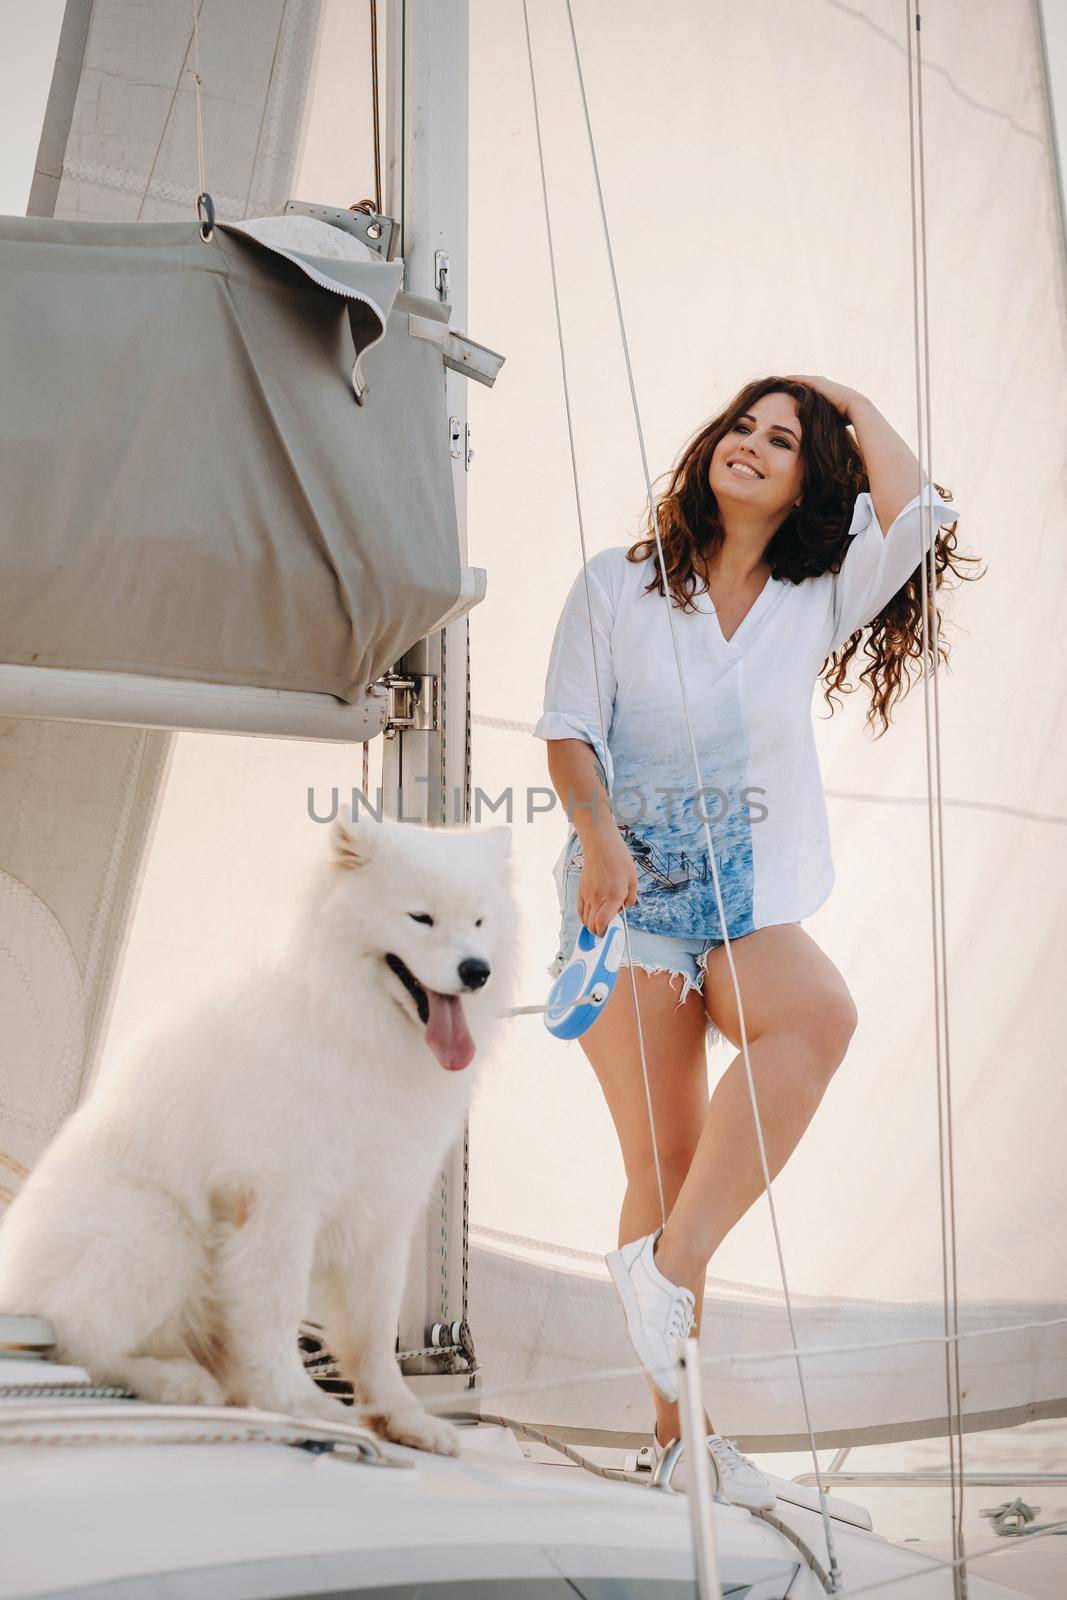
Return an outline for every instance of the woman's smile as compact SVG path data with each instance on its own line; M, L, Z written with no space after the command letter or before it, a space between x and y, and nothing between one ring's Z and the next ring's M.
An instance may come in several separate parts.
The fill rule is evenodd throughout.
M714 448L709 469L709 483L723 514L731 503L740 507L739 493L775 525L795 506L802 493L804 481L801 444L801 428L796 400L788 394L772 393L753 401L749 410L736 417Z

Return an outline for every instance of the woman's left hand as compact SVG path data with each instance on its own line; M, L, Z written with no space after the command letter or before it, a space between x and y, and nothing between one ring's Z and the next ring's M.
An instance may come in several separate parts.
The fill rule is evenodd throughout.
M802 383L810 387L827 399L839 412L847 423L852 421L851 408L861 397L858 391L821 376L799 375L787 375L791 381Z

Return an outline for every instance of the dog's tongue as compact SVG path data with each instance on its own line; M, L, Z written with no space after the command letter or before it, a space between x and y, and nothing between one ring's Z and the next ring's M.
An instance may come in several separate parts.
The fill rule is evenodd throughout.
M426 988L429 1015L425 1031L426 1042L443 1068L449 1071L457 1071L467 1067L475 1055L475 1044L467 1026L460 996L441 994Z

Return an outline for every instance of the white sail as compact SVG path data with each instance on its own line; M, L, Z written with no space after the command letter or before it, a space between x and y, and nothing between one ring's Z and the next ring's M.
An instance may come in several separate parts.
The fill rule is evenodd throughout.
M933 476L961 502L960 549L981 554L989 574L943 601L952 668L940 674L946 909L962 1327L1020 1325L1067 1313L1063 1123L1065 771L1061 740L1067 479L1061 422L1067 411L1062 246L1033 12L955 2L923 15L927 241L930 295ZM750 378L770 372L824 373L866 393L914 445L916 430L905 8L675 5L655 11L627 1L573 7L653 475L666 470L689 435ZM820 691L813 706L831 822L837 888L805 927L845 974L861 1024L814 1123L774 1187L803 1344L830 1347L942 1332L931 901L922 689L916 686L880 741L864 734L862 688L828 722ZM472 623L475 782L492 794L512 788L528 947L527 1000L542 998L559 925L550 867L565 833L558 813L525 821L526 788L546 784L543 749L509 725L536 720L552 624L578 568L579 555L521 12L479 3L472 8L472 299L489 339L508 352L510 384L472 416L480 453L471 496L471 556L490 570L489 601ZM476 1108L471 1135L472 1323L488 1384L584 1372L632 1361L599 1256L613 1246L624 1173L605 1106L578 1046L550 1041L536 1016L524 1019ZM530 7L587 533L593 550L635 538L644 491L564 7ZM815 1431L944 1424L944 1351L932 1342L897 1360L874 1352L813 1360L809 1375ZM789 1344L766 1206L758 1202L713 1258L704 1353L753 1355ZM968 1414L1063 1409L1067 1345L1063 1326L963 1342L961 1362ZM718 1425L754 1438L799 1430L795 1372L787 1361L708 1373ZM587 1426L647 1427L648 1401L638 1382L606 1397L588 1386L499 1400L526 1416ZM715 1047L713 1078L734 1053Z
M1065 483L1061 423L1067 397L1062 251L1035 27L1029 10L946 2L924 23L928 252L931 298L932 475L966 506L959 544L988 562L988 576L942 598L952 666L939 675L961 1311L964 1405L970 1422L1062 1412L1067 1385L1063 1326L1029 1327L1067 1315L1061 1055L1065 766L1055 731L1062 713ZM780 0L733 10L685 2L655 12L629 1L574 7L652 470L665 471L686 438L752 375L820 371L864 391L913 444L916 440L906 42L899 17L871 4L798 9ZM877 742L864 733L862 690L827 720L821 694L813 703L838 879L832 898L805 925L843 972L861 1013L848 1058L775 1190L802 1343L829 1352L809 1363L813 1421L820 1440L935 1431L945 1425L931 919L923 692L917 685ZM542 1001L559 925L551 868L564 834L558 811L526 821L527 793L547 788L543 748L522 730L537 717L552 627L579 558L520 9L478 0L471 6L471 308L481 336L508 355L507 377L489 402L473 392L470 552L490 572L488 599L473 619L474 784L493 798L510 788L525 926L527 1003ZM471 1325L493 1410L605 1432L648 1430L649 1402L640 1378L605 1386L602 1372L634 1364L600 1259L614 1243L624 1174L607 1111L579 1048L550 1040L536 1015L517 1021L512 1048L487 1076L471 1127ZM321 830L306 817L306 790L359 781L352 750L183 736L145 884L111 1036L117 1050L173 986L227 972L321 847ZM531 6L590 547L624 543L636 534L644 494L563 7ZM789 1343L765 1204L757 1204L713 1259L703 1352L736 1359L707 1376L718 1426L763 1443L794 1444L801 1429L793 1363L761 1360ZM370 193L365 101L339 123L334 97L329 138L314 104L305 144L316 200ZM344 27L343 8L326 5L324 27ZM713 1076L731 1057L716 1046Z
M186 220L195 210L197 182L194 72L196 56L191 7L151 0L132 9L117 0L71 0L67 7L29 211L102 221ZM214 5L197 0L206 179L220 215L232 218L266 214L288 199L318 38L320 0L230 0Z

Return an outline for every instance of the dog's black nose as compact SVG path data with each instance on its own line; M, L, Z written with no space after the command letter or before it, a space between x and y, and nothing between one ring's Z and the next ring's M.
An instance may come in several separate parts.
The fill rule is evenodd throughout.
M479 958L468 958L460 962L457 969L460 979L466 988L470 990L476 990L483 986L489 978L491 969L487 962Z

